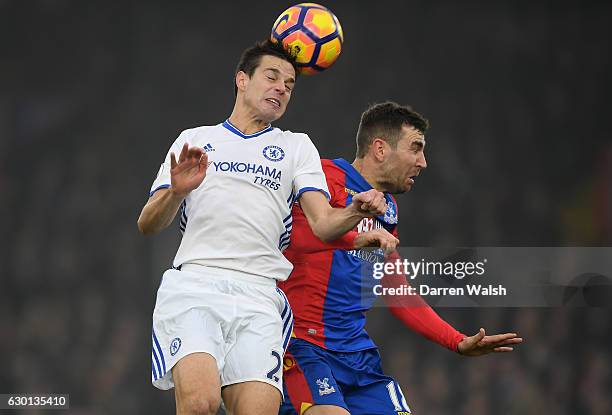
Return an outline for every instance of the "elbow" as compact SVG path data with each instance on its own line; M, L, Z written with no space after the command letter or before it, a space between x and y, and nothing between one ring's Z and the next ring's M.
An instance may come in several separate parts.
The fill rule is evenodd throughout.
M313 234L323 242L325 243L329 243L333 241L332 235L328 232L324 232L326 231L320 227L316 226L312 228Z
M137 222L137 226L140 233L144 235L151 235L155 233L154 229L141 217L140 216Z
M137 222L137 225L138 229L141 234L146 235L148 234L148 230L143 221L140 220L140 217Z

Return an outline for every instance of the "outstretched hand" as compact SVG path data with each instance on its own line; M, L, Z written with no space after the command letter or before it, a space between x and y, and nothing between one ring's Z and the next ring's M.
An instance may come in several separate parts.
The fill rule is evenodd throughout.
M190 147L185 143L180 153L178 163L173 152L170 154L171 162L171 186L173 191L178 195L184 197L199 186L205 178L208 165L208 154L198 147Z
M508 333L489 336L486 335L484 328L480 328L479 332L472 336L464 338L458 345L458 350L460 354L468 356L479 356L491 353L505 352L509 352L513 351L513 345L522 343L523 339L519 337L518 338L516 333Z
M374 189L359 193L353 196L351 204L362 214L372 217L382 215L386 212L387 207L385 198L383 193Z

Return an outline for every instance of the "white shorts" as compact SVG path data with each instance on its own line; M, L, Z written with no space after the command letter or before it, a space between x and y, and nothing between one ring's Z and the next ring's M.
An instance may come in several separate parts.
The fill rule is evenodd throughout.
M182 271L171 269L166 271L162 277L153 314L152 353L152 382L155 387L166 390L174 387L171 369L183 357L195 352L205 352L213 356L216 360L222 386L249 381L261 381L276 387L282 393L282 358L293 330L293 316L286 296L276 285L275 280L236 272L194 265L183 266Z

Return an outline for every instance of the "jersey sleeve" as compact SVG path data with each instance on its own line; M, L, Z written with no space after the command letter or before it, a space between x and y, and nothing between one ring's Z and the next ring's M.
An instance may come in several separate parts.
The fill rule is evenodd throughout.
M177 160L185 142L187 142L188 131L183 131L174 142L168 151L163 163L161 165L154 181L150 189L149 197L151 196L160 189L169 188L171 184L170 169L171 165L170 158L170 153L174 153Z
M319 191L325 194L329 201L330 197L324 174L322 169L320 157L316 148L307 135L304 134L305 138L298 149L297 156L297 162L293 184L293 190L296 195L296 201L305 191Z
M386 295L384 298L392 314L401 321L408 327L426 338L439 344L453 351L458 352L458 345L466 336L458 331L445 321L417 294L402 296ZM398 288L402 285L407 285L407 280L403 274L394 274L392 275L386 275L381 282L384 288ZM394 262L401 259L397 253L393 253L387 260L389 262Z

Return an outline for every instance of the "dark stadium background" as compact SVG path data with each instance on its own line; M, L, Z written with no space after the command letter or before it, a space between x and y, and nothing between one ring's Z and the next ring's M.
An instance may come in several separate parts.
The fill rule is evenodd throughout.
M125 1L121 2L51 0L27 2L0 0L0 278L0 392L70 393L73 414L173 413L173 393L156 391L150 384L150 340L151 314L161 273L172 259L179 239L176 226L153 238L138 234L136 220L164 154L182 128L221 122L229 115L233 104L233 70L241 50L265 36L277 15L292 2ZM345 49L335 67L318 77L299 79L287 114L276 126L309 133L323 157L353 157L354 136L360 113L369 103L389 99L412 105L431 120L427 149L428 167L411 193L399 197L402 246L604 246L612 243L612 141L609 134L612 61L612 2L479 1L378 1L325 2L337 15L345 28ZM470 335L483 325L492 333L516 329L527 341L512 354L469 359L455 355L407 331L383 307L372 311L368 328L380 346L385 369L399 380L416 414L612 414L611 351L612 324L610 310L589 307L541 308L438 309L444 318Z

